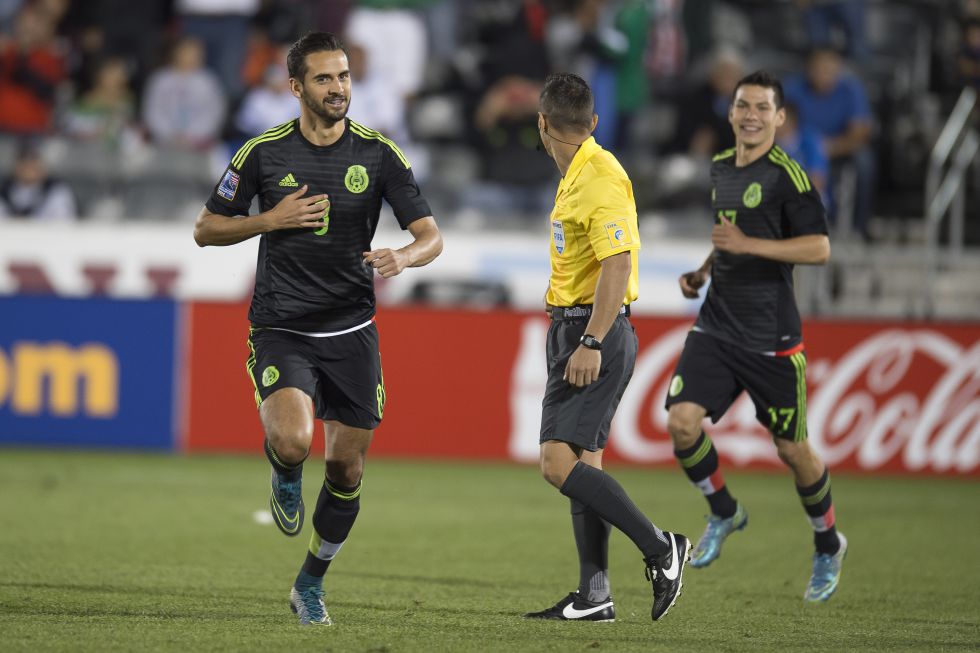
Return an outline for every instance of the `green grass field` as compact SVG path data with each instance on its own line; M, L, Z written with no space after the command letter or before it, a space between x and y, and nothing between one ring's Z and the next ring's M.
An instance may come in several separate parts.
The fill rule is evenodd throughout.
M622 534L614 533L611 545L611 577L618 619L612 624L526 622L518 616L525 610L544 608L575 587L578 577L566 500L548 487L533 467L371 460L366 474L360 519L327 577L327 605L336 626L306 629L296 625L286 597L308 541L310 514L301 537L289 539L252 516L267 505L268 465L260 457L189 457L0 449L0 651L556 651L781 651L978 650L980 640L980 483L965 479L834 476L838 522L852 545L837 595L826 605L804 606L801 597L810 569L811 534L787 474L728 473L729 484L751 513L749 528L731 537L721 558L708 569L686 571L684 594L662 623L649 620L650 598L638 552ZM612 468L634 499L659 525L697 537L703 528L704 503L678 469ZM321 465L307 463L306 505L314 506Z

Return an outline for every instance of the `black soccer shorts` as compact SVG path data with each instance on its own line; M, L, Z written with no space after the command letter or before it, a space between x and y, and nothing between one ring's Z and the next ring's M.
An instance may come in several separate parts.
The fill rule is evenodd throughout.
M579 346L579 339L584 333L588 318L568 320L553 320L549 328L546 346L548 377L543 404L540 443L550 440L564 441L590 451L594 451L605 448L612 419L633 373L638 346L634 329L625 315L619 315L602 342L600 373L598 379L589 385L581 388L572 385L563 378L569 358Z
M743 390L747 391L755 406L757 420L770 431L773 437L797 441L806 440L806 358L803 350L787 355L768 355L748 350L710 335L691 330L669 386L666 407L683 402L692 402L704 408L713 423L720 419Z
M372 430L381 423L386 397L379 350L379 340L376 325L372 323L353 332L327 337L314 337L268 328L251 328L248 343L251 351L245 366L254 385L257 406L280 388L297 387L312 398L317 419L336 420L347 426Z

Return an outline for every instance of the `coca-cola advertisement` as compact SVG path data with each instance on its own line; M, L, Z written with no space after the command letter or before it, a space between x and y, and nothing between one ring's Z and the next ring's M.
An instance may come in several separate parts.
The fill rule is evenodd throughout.
M924 323L810 321L804 325L808 389L808 433L811 442L834 470L971 475L980 474L980 326ZM372 455L497 459L530 462L537 460L541 402L546 378L544 344L549 322L543 313L385 308L377 316L389 403L372 448ZM261 434L250 383L244 373L246 324L243 305L192 304L187 446L196 449L260 450ZM663 406L673 369L691 325L690 318L633 317L640 344L635 371L612 425L606 459L635 464L675 464ZM755 408L744 394L717 424L704 423L725 462L735 466L780 466L769 433L756 421Z

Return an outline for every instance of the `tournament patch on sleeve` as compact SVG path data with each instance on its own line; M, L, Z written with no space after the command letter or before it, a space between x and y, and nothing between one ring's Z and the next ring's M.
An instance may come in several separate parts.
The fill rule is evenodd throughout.
M229 201L233 200L239 186L240 176L230 169L228 169L218 185L217 194L221 197Z
M616 248L633 244L633 237L626 219L620 219L604 224L606 232L611 247Z

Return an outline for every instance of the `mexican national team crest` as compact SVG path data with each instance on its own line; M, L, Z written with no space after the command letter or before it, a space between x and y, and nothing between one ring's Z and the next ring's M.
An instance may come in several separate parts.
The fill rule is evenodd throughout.
M361 165L353 165L348 168L344 181L346 188L352 193L358 194L363 192L369 186L369 177L366 168Z
M562 254L565 247L565 238L563 226L560 221L554 220L556 221L552 221L552 232L555 248L558 254Z
M274 384L275 384L279 377L279 370L274 366L269 366L264 369L262 376L262 383L264 387L269 387Z
M743 203L748 208L755 208L762 202L762 193L761 184L754 182L748 186L748 187L743 195Z

